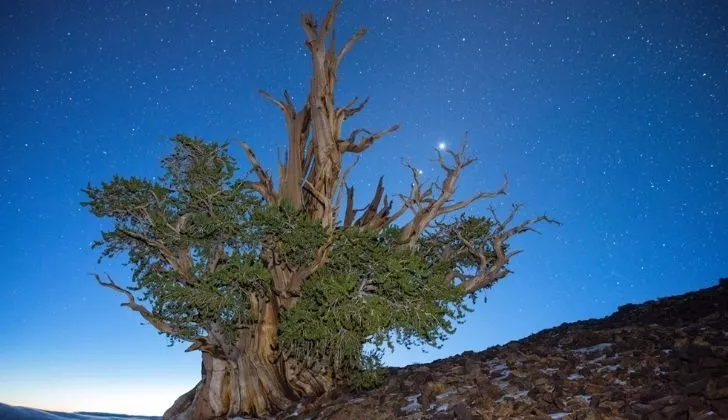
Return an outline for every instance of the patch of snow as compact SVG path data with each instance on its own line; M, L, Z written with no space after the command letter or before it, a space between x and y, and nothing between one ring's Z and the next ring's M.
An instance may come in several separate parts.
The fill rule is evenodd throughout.
M491 369L495 371L499 371L508 370L508 368L507 364L503 363L500 363L496 365L491 367Z
M290 415L287 417L293 417L297 416L300 412L300 411L303 407L303 405L302 403L298 403L294 412Z
M621 386L623 386L627 384L627 382L623 380L617 379L615 378L613 382L618 385Z
M606 355L602 355L594 359L589 361L589 363L596 364L597 364L600 362L605 360L606 359Z
M15 419L52 420L161 420L161 417L157 416L129 415L91 412L78 412L68 413L35 409L26 407L12 406L0 402L0 419Z
M554 419L560 419L564 418L570 414L571 413L560 412L558 413L554 413L550 414L551 418Z
M402 411L407 412L415 411L420 410L421 406L417 400L421 395L419 392L418 394L412 395L405 397L409 404L401 408Z
M575 373L570 375L566 378L569 380L580 380L586 378L582 375L578 374Z
M590 403L592 398L590 395L576 395L575 397L584 401L587 403Z
M606 365L608 366L603 366L598 369L597 372L602 372L606 370L606 371L613 372L619 369L619 365Z
M439 400L440 399L445 398L449 396L457 394L457 390L455 388L451 388L440 394L435 397L435 398Z
M559 369L557 368L546 368L540 370L542 373L550 375L555 373L559 371Z
M592 346L573 350L571 352L583 354L591 353L599 351L602 351L614 345L614 343L601 343Z
M510 385L508 381L502 380L500 381L498 381L497 385L501 390L505 391L509 386Z
M528 391L517 391L519 392L515 392L507 394L496 400L497 403L501 403L507 400L518 400L527 397Z
M435 411L438 412L446 412L449 407L449 405L447 403L437 407Z

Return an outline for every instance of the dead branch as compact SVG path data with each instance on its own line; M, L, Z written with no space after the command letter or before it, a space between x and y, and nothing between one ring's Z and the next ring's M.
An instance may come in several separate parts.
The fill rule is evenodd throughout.
M338 144L340 152L360 153L366 150L377 140L386 135L398 130L400 125L396 124L389 128L372 134L368 131L363 129L358 129L353 131L347 140L340 140ZM358 134L363 132L371 135L359 141L359 143L355 143L355 139Z
M284 103L281 101L275 98L266 91L262 89L259 89L259 94L277 106L280 110L286 114L290 111L289 105Z
M376 214L384 192L383 181L383 176L380 176L374 195L370 203L365 209L363 214L355 223L356 226L366 226L374 218Z
M255 155L251 147L244 142L238 142L245 151L249 161L257 175L259 180L258 182L253 182L247 183L250 187L261 194L268 203L273 203L277 202L277 196L269 173L265 171Z
M512 210L504 221L499 221L494 209L490 208L495 222L495 229L488 238L493 250L487 253L482 249L478 249L474 243L463 237L462 233L454 229L452 230L469 253L477 257L479 262L475 274L468 275L455 268L447 278L451 281L456 279L460 281L459 286L468 294L474 293L483 288L489 287L502 278L512 272L506 267L513 256L518 255L523 250L514 250L506 253L507 240L516 235L530 231L538 232L532 227L536 224L543 222L554 224L561 224L556 220L544 215L528 219L512 227L508 226L515 217L522 205L512 205Z
M132 293L128 290L117 285L108 273L104 273L109 281L102 281L98 274L92 274L100 285L111 289L126 296L128 301L120 305L127 307L138 313L148 322L160 331L181 339L188 341L194 341L199 339L204 340L204 338L198 336L190 337L182 335L178 329L165 321L155 316L145 307L137 303Z
M464 200L451 204L452 198L455 192L462 170L477 160L465 155L467 143L467 132L459 152L447 151L453 163L449 164L441 151L437 150L437 160L446 175L441 184L433 183L426 190L422 192L422 184L419 177L419 171L410 164L406 164L412 173L413 179L413 189L410 197L405 198L401 196L408 207L413 213L413 218L403 229L401 242L412 248L422 233L436 218L460 209L480 199L491 198L506 194L508 183L507 177L501 188L494 192L484 192L478 193ZM434 188L439 189L439 195L435 198L432 193Z
M349 189L346 183L350 174L353 169L358 163L360 159L360 156L357 156L354 162L344 170L341 174L337 183L335 187L335 203L333 212L336 216L339 213L344 193L344 190L346 190L347 198L347 209L349 202L348 204ZM353 194L353 189L352 188L351 194Z
M354 106L358 98L354 97L348 104L342 107L337 109L336 114L337 121L342 122L352 116L362 111L368 102L369 98L365 98L358 106Z
M360 28L347 42L344 46L340 51L336 59L337 67L341 62L343 58L349 51L357 41L363 37L367 32L366 28Z
M478 193L474 195L467 199L458 202L451 205L444 206L440 209L442 213L450 213L466 207L477 200L489 198L495 198L501 195L505 195L509 184L508 176L504 176L504 182L499 190L492 192L484 192Z

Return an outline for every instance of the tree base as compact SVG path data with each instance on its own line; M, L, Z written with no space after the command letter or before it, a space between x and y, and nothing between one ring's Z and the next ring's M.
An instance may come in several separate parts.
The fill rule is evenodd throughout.
M267 418L290 407L301 399L321 396L333 387L332 381L325 376L308 371L297 370L295 377L291 368L287 368L283 362L270 362L261 358L244 355L234 361L215 358L207 353L203 353L203 371L202 380L192 389L178 398L170 408L163 415L163 420L201 420L224 419L236 416L248 416L254 418Z

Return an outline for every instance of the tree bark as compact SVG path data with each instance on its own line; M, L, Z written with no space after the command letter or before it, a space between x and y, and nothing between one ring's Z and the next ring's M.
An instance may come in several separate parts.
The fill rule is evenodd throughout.
M197 420L224 419L234 416L270 416L289 407L295 402L303 398L310 398L322 395L331 388L331 380L324 375L308 371L294 371L293 367L284 361L271 361L262 359L257 355L245 354L233 360L217 358L207 353L203 353L203 369L201 381L191 390L177 399L172 406L163 415L164 420Z
M261 321L252 329L244 330L238 335L235 345L231 348L225 345L212 347L202 351L202 379L194 388L177 399L171 408L164 413L164 420L194 420L223 419L233 416L270 416L291 406L294 402L304 398L318 397L332 388L332 379L321 369L316 370L302 368L295 360L283 358L276 349L275 342L278 331L278 306L269 302L260 307Z
M287 383L281 363L272 363L255 356L243 355L234 360L229 360L216 358L203 352L203 371L202 380L189 392L177 399L172 407L164 413L164 419L187 420L226 418L230 416L255 415L256 416L269 415L286 408L296 399L296 395Z

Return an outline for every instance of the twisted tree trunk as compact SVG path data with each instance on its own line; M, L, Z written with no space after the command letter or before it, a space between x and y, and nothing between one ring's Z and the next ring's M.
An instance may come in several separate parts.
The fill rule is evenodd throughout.
M261 310L261 322L254 328L239 334L235 345L229 355L222 354L211 348L202 350L202 379L194 388L177 399L171 408L164 413L164 420L189 420L225 418L232 416L267 416L288 408L292 403L303 398L320 396L332 388L332 381L324 371L315 372L309 369L303 369L293 360L287 360L277 352L274 341L278 332L278 306L270 303Z

